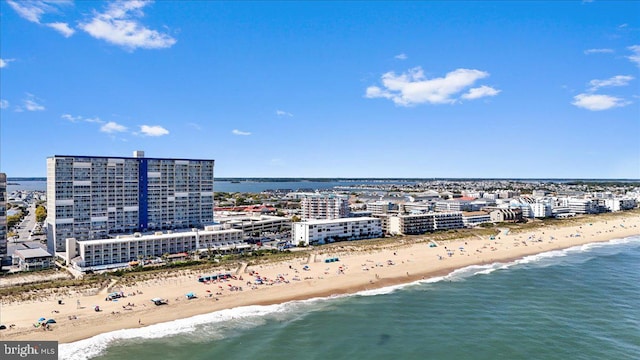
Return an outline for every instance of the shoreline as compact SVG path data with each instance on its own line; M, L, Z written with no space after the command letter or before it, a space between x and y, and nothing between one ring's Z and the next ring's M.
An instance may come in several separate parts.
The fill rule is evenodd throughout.
M517 233L503 232L494 240L475 238L448 241L437 247L430 247L428 242L418 242L385 249L370 249L353 242L345 243L344 247L357 247L358 251L344 251L342 246L323 250L330 253L312 256L317 261L307 263L299 259L253 266L238 274L237 279L206 284L198 283L196 274L177 271L176 277L148 280L128 286L120 286L122 293L131 295L114 301L105 301L106 290L96 295L63 295L63 304L58 304L55 297L38 302L2 304L2 320L5 325L16 324L14 328L0 331L0 340L54 340L63 343L70 343L121 329L133 329L233 308L254 305L275 305L293 301L352 294L415 282L447 275L458 269L474 265L487 265L495 263L510 263L529 256L591 243L603 242L640 234L640 214L623 214L602 220L594 218L592 223L561 226L543 226ZM40 316L57 319L50 332L32 325ZM156 306L149 300L155 297L169 299L169 305ZM259 286L250 272L256 272L265 281ZM325 263L323 258L339 256L339 262ZM188 301L184 295L194 291L198 297ZM92 309L97 304L103 310L97 313ZM306 264L310 270L302 270Z

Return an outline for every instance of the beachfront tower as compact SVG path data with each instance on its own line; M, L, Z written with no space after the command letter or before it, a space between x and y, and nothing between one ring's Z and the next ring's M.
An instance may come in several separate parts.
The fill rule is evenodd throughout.
M1 267L1 262L6 258L8 254L7 249L7 213L6 209L7 195L7 188L6 173L0 173L0 269Z
M47 234L48 250L52 253L66 251L66 239L72 238L79 242L87 240L105 239L120 234L144 233L149 231L183 229L206 226L213 223L214 160L188 159L146 158L143 151L136 151L132 157L82 156L55 155L47 159Z

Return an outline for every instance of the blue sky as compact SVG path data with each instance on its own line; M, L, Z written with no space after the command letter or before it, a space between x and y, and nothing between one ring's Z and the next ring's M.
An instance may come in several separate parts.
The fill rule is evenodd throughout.
M0 1L0 170L10 177L46 176L46 156L57 155L131 156L133 150L144 150L148 157L203 158L216 160L216 177L425 177L580 178L640 178L640 1L510 2L287 2L141 1L119 2L68 1L5 1Z

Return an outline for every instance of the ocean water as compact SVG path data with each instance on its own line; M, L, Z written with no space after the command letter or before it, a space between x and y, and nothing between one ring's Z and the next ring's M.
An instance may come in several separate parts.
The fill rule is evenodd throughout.
M459 359L640 359L640 235L531 256L514 262L468 267L442 277L346 296L314 299L269 306L254 306L232 309L137 329L123 330L60 346L60 359L142 360L161 359Z

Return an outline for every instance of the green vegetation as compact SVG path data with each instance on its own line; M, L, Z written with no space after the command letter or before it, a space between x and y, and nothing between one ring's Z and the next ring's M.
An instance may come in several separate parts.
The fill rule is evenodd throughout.
M44 222L47 216L47 211L45 207L43 206L38 206L36 209L35 213L36 215L36 221L38 222Z
M10 228L14 227L16 225L20 222L23 217L23 213L21 212L8 216L7 217L7 227Z

